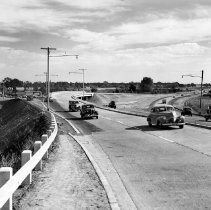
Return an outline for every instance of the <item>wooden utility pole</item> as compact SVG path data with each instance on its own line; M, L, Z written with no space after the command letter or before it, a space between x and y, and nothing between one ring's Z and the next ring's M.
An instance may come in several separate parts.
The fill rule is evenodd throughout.
M50 51L52 50L56 50L56 48L52 48L49 47L45 48L40 48L43 50L47 50L47 76L46 74L47 82L47 109L49 112L49 97L50 91L49 76L49 61Z

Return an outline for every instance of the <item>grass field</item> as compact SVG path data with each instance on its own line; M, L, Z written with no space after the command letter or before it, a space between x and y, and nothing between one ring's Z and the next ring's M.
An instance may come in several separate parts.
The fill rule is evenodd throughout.
M108 105L108 103L112 100L116 102L117 108L118 109L128 111L132 111L136 113L140 113L144 111L149 111L149 109L154 103L155 102L163 98L169 98L174 95L172 94L131 94L119 93L115 94L105 93L98 93L94 95L94 96L91 100L91 101L100 105ZM170 100L170 104L174 105L177 107L182 109L184 105L186 105L192 107L195 112L196 113L200 113L200 96L198 95L193 95L187 94L183 96L180 94L174 98ZM205 115L208 105L211 105L211 98L209 97L202 97L202 109L201 113Z
M200 111L200 96L196 96L198 97L192 98L186 101L186 103L187 105L192 107L195 111L199 113ZM211 97L202 97L201 104L202 105L201 114L206 114L206 112L208 105L211 105Z

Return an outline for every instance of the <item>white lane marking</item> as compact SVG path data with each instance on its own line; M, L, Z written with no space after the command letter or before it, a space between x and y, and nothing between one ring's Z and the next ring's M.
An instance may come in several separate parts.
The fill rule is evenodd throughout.
M172 140L168 139L161 136L159 136L154 134L148 133L146 134L152 135L161 139L167 141L171 143L176 143ZM101 116L102 118L112 121L116 122L129 127L130 125L124 123L120 121L116 121L110 118ZM142 130L138 128L138 126L133 127L136 128L136 129L141 131ZM143 131L141 132L145 132L145 133L147 132Z
M80 131L74 126L72 122L66 119L66 118L59 114L51 110L50 111L52 112L56 115L60 117L66 121L74 130L77 134L80 134ZM45 108L46 106L42 103Z
M123 122L119 121L117 121L118 123L123 124Z
M156 137L160 137L159 138L172 143L176 143L175 142L166 138L162 137L163 136L158 136Z

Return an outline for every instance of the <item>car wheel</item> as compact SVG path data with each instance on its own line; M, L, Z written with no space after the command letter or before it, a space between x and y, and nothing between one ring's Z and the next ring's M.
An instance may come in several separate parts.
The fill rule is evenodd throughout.
M179 125L179 127L181 130L184 126L185 125Z
M163 127L162 123L159 121L157 123L157 127L160 129L164 128Z
M152 127L152 124L150 118L148 121L148 126L151 127Z

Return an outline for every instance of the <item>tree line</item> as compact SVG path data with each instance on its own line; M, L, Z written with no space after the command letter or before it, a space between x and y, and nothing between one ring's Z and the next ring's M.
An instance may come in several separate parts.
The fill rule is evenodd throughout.
M193 83L192 83L184 85L177 82L168 83L160 82L154 83L152 78L148 77L143 77L143 79L139 82L135 82L123 83L125 82L117 83L105 81L103 82L85 83L86 90L90 90L92 92L96 92L100 89L112 89L112 92L116 92L135 93L161 93L166 92L166 93L182 91L184 88L189 89L193 88L197 85ZM14 94L17 90L17 87L22 87L25 91L30 89L31 87L35 91L41 91L44 95L46 92L46 83L44 82L37 82L23 81L16 79L17 78L14 79L7 77L2 80L1 85L1 92L4 87L7 91L10 88ZM50 82L50 90L51 92L62 91L77 91L82 90L83 86L83 83L77 82L74 83L70 82ZM202 86L206 87L204 86L210 87L210 84L205 84Z

